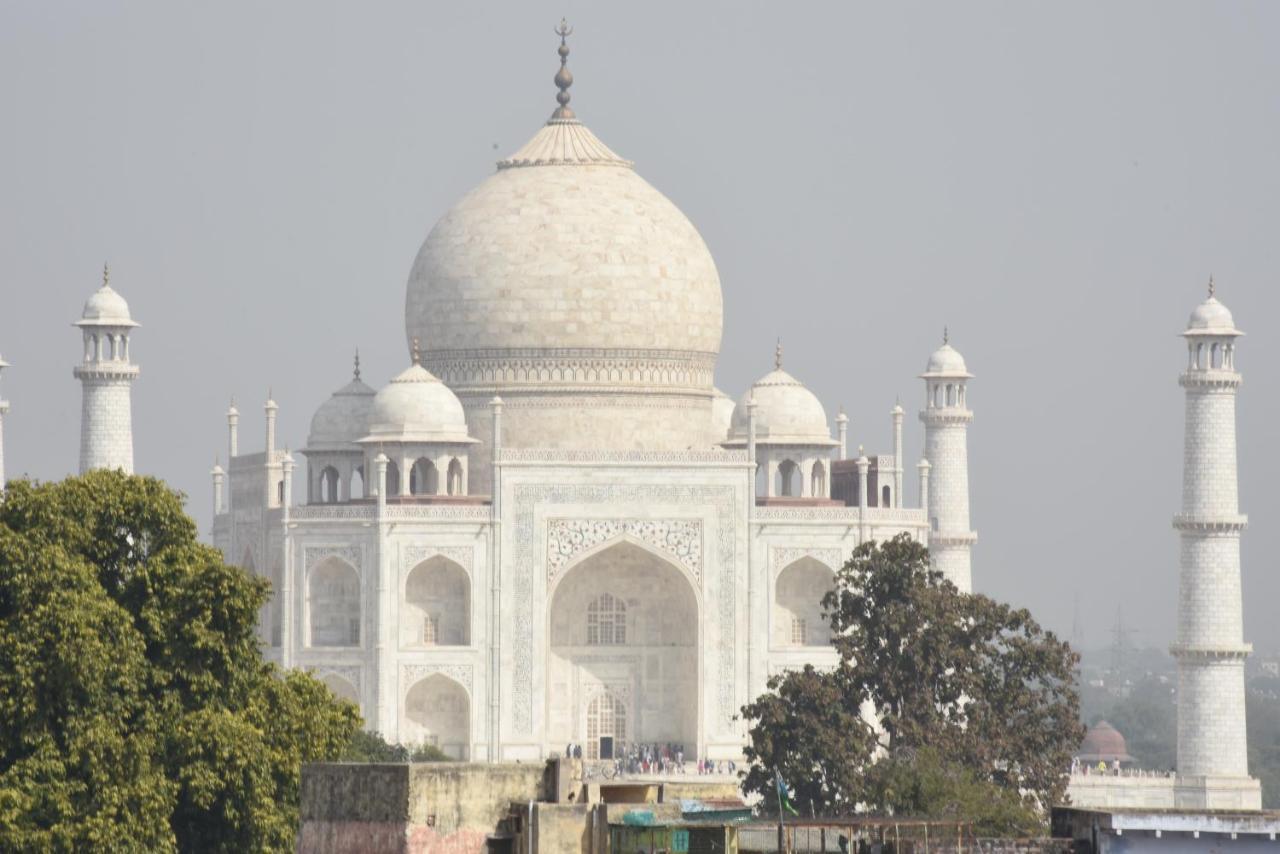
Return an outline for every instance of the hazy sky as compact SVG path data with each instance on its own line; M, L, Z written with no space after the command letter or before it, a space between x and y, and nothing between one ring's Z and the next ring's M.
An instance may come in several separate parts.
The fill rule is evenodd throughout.
M591 128L688 214L707 240L724 281L725 329L717 383L735 397L771 366L775 336L784 337L787 369L818 393L832 417L845 404L852 444L886 452L895 395L908 407L908 471L921 451L919 374L945 323L972 370L970 454L976 589L1027 606L1049 626L1070 635L1076 601L1087 646L1108 643L1119 604L1138 644L1167 646L1174 629L1182 430L1182 329L1210 274L1243 330L1239 419L1246 633L1260 651L1280 648L1279 528L1280 457L1269 444L1280 394L1280 4L1272 3L627 3L17 3L0 4L0 353L13 364L3 383L8 474L57 479L77 467L80 391L70 372L82 351L73 323L106 261L141 324L131 348L143 371L133 393L137 468L185 490L203 531L210 527L209 467L225 445L225 406L237 395L243 448L260 449L267 386L281 405L281 442L303 446L311 412L349 377L352 350L359 345L366 379L378 386L407 363L403 321L404 283L419 244L439 215L535 132L554 107L555 22L570 17L574 107Z

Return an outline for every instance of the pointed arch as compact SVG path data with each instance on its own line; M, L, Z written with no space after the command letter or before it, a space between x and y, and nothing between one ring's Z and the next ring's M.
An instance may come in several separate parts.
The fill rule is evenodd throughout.
M452 758L463 760L469 758L470 720L470 698L466 689L462 684L441 673L433 673L414 683L406 693L399 740L409 745L429 744L439 748Z
M407 647L440 646L465 646L470 643L471 583L466 570L459 564L442 555L436 555L419 563L406 575L400 624L401 644Z
M438 490L439 474L434 462L427 458L423 457L418 459L413 463L410 473L410 495L435 495Z
M804 556L783 568L774 582L773 633L772 641L775 646L827 646L830 641L830 631L821 602L824 595L834 587L835 575L831 568L814 557Z
M336 556L329 556L309 570L307 587L308 645L315 647L359 647L361 642L361 588L359 574L350 564Z
M459 459L455 457L449 461L447 472L447 495L460 495L465 494L464 474L463 467Z

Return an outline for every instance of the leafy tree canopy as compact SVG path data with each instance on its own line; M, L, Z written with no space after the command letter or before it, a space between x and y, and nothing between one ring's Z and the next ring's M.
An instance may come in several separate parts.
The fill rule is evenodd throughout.
M794 673L770 681L771 692L742 710L750 725L751 757L761 772L747 775L745 788L767 796L776 768L790 786L801 788L801 780L821 780L823 788L814 798L816 808L845 813L860 802L873 811L948 814L947 798L962 806L1003 791L996 806L1020 805L1020 811L997 812L987 826L1016 832L1062 797L1072 754L1083 734L1074 679L1076 655L1050 632L1043 631L1028 613L982 596L962 593L929 565L928 550L905 534L881 544L863 543L836 575L834 588L823 600L841 663L832 673ZM825 759L842 769L819 774L804 751L793 753L790 745L828 744L832 712L819 710L838 701L850 716L862 708L873 709L878 728L873 739L857 734L850 745Z
M430 762L453 761L450 757L434 745L426 744L407 746L400 743L389 743L377 733L361 730L356 733L341 755L339 761L358 763L419 762Z
M249 851L291 849L297 825L300 764L336 759L360 724L355 707L335 699L322 684L299 671L286 674L261 659L255 631L258 612L269 592L266 583L222 562L220 552L197 542L195 526L182 510L180 497L156 480L106 471L49 484L12 481L0 508L0 848L7 850Z

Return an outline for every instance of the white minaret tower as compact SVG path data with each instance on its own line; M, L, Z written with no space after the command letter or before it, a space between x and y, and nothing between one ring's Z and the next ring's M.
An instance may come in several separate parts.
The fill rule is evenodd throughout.
M82 383L82 407L80 465L81 474L96 469L120 469L129 474L133 473L133 451L131 421L131 387L140 369L130 361L130 334L139 325L131 319L127 302L109 286L109 269L104 265L102 285L85 304L81 320L75 323L83 332L84 354L82 363L74 369L74 375Z
M925 428L925 459L929 462L927 508L930 525L929 546L933 565L963 592L971 592L971 548L978 536L970 530L967 461L967 427L974 418L966 403L966 383L972 376L967 370L963 357L949 344L949 335L944 331L944 344L931 355L925 372L920 375L926 386L926 408L919 414Z
M0 397L0 498L5 493L6 481L4 462L3 423L4 417L9 408L9 402ZM0 375L2 375L4 368L9 367L9 363L0 358Z
M1181 542L1177 639L1171 650L1179 665L1176 800L1178 808L1213 809L1261 809L1260 784L1248 776L1244 674L1244 661L1252 647L1243 641L1239 537L1247 521L1238 508L1235 400L1242 378L1235 368L1235 341L1242 333L1234 327L1231 312L1216 299L1211 278L1208 299L1194 310L1184 335L1188 345L1188 364L1179 381L1185 392L1184 464L1181 511L1173 520Z

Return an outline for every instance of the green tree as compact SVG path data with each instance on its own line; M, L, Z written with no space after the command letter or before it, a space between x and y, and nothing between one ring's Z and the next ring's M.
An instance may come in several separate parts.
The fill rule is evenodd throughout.
M339 761L359 763L416 762L430 762L453 761L450 757L434 745L424 744L409 746L399 743L389 743L378 734L362 730L356 733L342 753Z
M801 815L850 815L864 795L864 773L875 747L874 732L859 713L860 698L850 693L851 681L844 666L835 673L821 673L806 665L805 669L769 679L770 691L742 708L742 717L751 722L745 752L748 764L742 788L762 795L761 808L768 813L777 813L776 774L781 776L789 791L790 800Z
M1001 790L989 827L1003 823L1011 833L1025 829L1027 815L1043 822L1049 805L1059 801L1065 791L1070 759L1083 734L1073 674L1077 658L1068 645L1042 629L1025 610L1014 609L980 595L963 594L929 566L928 550L905 534L881 544L863 543L837 574L835 587L823 600L842 665L831 673L791 674L770 684L778 698L762 697L742 711L750 723L751 750L761 772L746 777L746 789L766 795L773 770L786 765L789 746L827 744L830 714L809 708L838 702L849 715L866 705L874 709L880 727L875 746L889 760L871 763L873 751L858 743L826 760L848 766L827 776L828 781L856 780L861 770L865 778L833 796L822 794L818 805L865 802L871 809L910 811L949 800L966 805ZM1001 812L1011 802L1020 803L1020 810ZM912 773L919 777L913 786L905 782Z
M269 592L266 583L222 562L219 552L197 542L195 526L182 510L180 497L157 480L98 471L50 485L13 481L0 508L0 849L240 851L291 849L298 821L298 788L301 763L336 759L359 725L357 711L304 673L284 673L261 659L256 633L257 615Z

